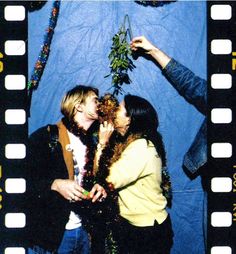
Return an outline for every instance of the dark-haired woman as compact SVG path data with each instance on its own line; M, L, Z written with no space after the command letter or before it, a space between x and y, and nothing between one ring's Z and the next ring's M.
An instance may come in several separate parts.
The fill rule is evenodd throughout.
M167 200L163 194L162 186L162 169L165 165L166 161L165 152L161 136L157 131L158 123L157 113L151 104L146 100L140 97L131 95L126 95L118 108L114 125L116 131L113 133L113 124L105 122L100 126L98 150L97 153L97 162L98 166L97 171L98 176L106 176L106 180L109 186L117 192L118 196L118 204L121 223L116 233L118 233L118 241L119 253L144 253L169 254L171 249L173 236L170 218L166 210ZM118 136L115 132L119 132L120 138Z

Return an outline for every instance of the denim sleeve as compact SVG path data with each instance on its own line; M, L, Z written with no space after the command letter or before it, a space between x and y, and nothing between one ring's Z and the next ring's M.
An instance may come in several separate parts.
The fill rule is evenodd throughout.
M173 86L179 93L182 96L190 103L194 105L199 111L205 115L207 114L207 81L197 76L191 71L190 70L173 59L171 59L171 60L163 70L163 73Z
M207 132L207 123L206 118L205 118L203 123L196 136L191 146L186 154L185 154L183 163L186 168L193 174L197 172L198 169L204 165L207 161L207 138L206 140Z

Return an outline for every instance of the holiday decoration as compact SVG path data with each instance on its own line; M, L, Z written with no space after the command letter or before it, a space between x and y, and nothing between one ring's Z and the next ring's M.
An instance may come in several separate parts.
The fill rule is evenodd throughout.
M118 108L119 104L117 99L116 98L116 97L111 94L108 93L99 99L98 112L99 118L99 122L102 123L105 121L106 121L113 124L116 116L116 112Z
M27 87L30 95L30 91L37 88L42 75L45 67L46 66L50 51L50 47L54 32L56 26L59 13L60 3L60 1L54 1L53 6L51 13L51 15L49 21L49 26L46 30L46 33L44 37L44 41L36 63L34 67L34 69Z
M112 39L113 43L112 44L111 51L108 57L109 57L110 63L110 74L106 75L105 78L111 75L112 77L112 87L114 88L113 95L118 95L120 92L122 95L122 86L125 82L125 84L129 84L132 82L131 81L128 74L128 70L132 71L135 67L135 66L130 58L132 54L129 43L127 41L127 36L129 35L131 41L132 37L132 33L130 24L129 17L127 14L124 19L124 23L123 24L119 30L114 36ZM128 28L126 28L126 21L128 21Z

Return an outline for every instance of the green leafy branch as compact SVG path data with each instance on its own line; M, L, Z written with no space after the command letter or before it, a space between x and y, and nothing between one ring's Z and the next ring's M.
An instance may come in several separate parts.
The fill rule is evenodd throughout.
M131 51L129 43L127 41L127 33L128 29L125 29L124 24L119 30L117 34L114 35L112 39L113 43L112 44L111 51L108 57L110 61L110 74L106 75L105 78L110 76L111 74L112 78L112 87L114 88L113 95L118 95L120 92L122 95L122 86L125 82L125 84L129 84L132 82L129 77L128 72L128 70L132 71L135 67L135 66L130 58L132 51Z

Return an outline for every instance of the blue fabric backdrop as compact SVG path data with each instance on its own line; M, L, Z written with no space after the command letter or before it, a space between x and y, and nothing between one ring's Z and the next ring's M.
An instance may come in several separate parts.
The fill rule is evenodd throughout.
M123 21L125 14L129 15L134 36L144 35L167 53L202 77L206 78L206 2L183 2L179 1L156 8L139 5L133 1L62 1L57 25L51 46L51 52L45 70L38 88L33 94L29 124L29 133L48 123L54 123L60 119L60 101L65 92L77 84L84 84L96 86L100 89L101 94L106 93L111 86L111 79L103 77L109 73L109 63L108 56L112 42L112 37L118 30ZM204 199L200 176L192 180L187 177L182 168L183 156L188 149L202 121L203 117L194 107L189 104L179 95L162 74L160 69L152 62L140 57L134 62L136 67L130 75L132 81L131 85L125 86L125 92L135 94L146 98L153 104L158 112L160 121L160 131L163 136L167 152L168 164L173 186L173 205L170 211L175 236L172 254L204 254L203 223ZM31 73L38 56L48 22L53 2L48 1L42 9L29 14L29 73Z

